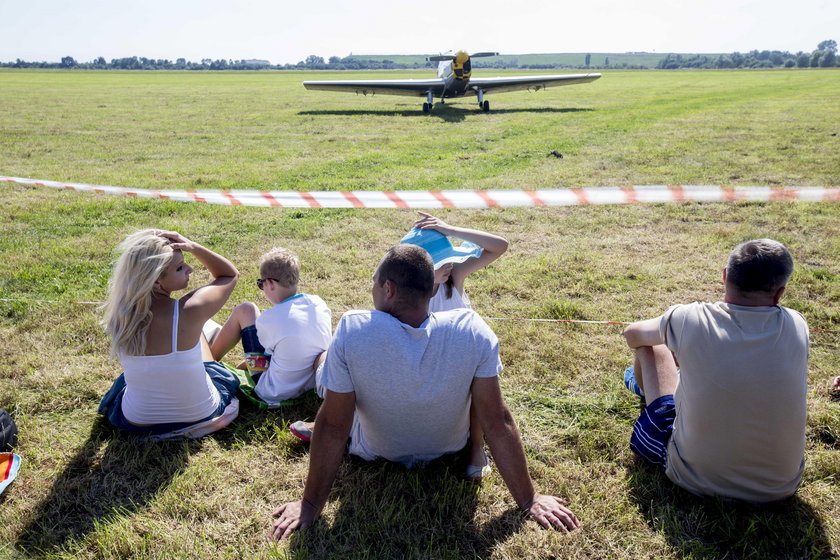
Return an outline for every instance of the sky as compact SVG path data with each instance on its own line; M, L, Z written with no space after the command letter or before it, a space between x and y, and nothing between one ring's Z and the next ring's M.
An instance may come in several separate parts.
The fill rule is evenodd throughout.
M161 59L263 59L275 64L296 63L310 55L343 57L352 54L426 54L461 49L471 52L497 51L503 54L570 52L643 52L710 53L759 50L813 51L822 39L840 40L840 0L713 0L685 2L670 0L592 0L569 2L541 0L487 0L467 2L432 0L405 2L398 0L79 0L0 0L0 61L58 61L66 55L85 63L102 55L106 60L134 56Z

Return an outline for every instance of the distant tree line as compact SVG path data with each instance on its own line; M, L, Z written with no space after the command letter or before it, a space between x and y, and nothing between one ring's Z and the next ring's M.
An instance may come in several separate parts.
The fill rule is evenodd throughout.
M785 51L754 50L744 54L737 52L730 54L722 54L716 57L703 55L685 56L678 54L669 54L657 64L657 68L662 69L693 68L775 68L779 67L792 68L822 68L838 66L837 49L837 43L833 40L826 40L819 43L816 49L810 53L800 51L795 54Z
M131 57L112 59L108 61L103 57L99 57L89 62L78 62L71 56L64 56L59 63L51 62L29 62L18 59L14 62L0 63L0 66L18 68L51 68L74 69L106 69L129 70L247 70L267 68L276 68L267 61L257 60L220 60L203 59L199 62L188 61L183 58L179 58L174 61L167 59L153 59L135 56Z
M342 58L334 56L325 61L322 57L311 55L297 64L271 67L278 69L348 70L416 69L421 68L437 68L438 62L420 62L402 63L387 59L375 60L368 57L361 58L352 56ZM472 68L521 69L589 68L590 55L587 53L584 64L578 65L554 63L522 63L515 57L507 57L471 59ZM605 64L612 68L645 69L646 66L624 64L609 66L609 58L605 56Z
M0 62L0 67L28 68L147 70L377 70L434 68L438 64L430 62L416 62L402 63L387 59L376 60L369 57L331 57L327 60L320 56L312 55L295 64L272 65L266 60L253 59L249 60L202 59L199 63L180 58L174 61L167 59L153 59L137 56L107 60L103 56L88 62L78 62L71 56L64 56L60 62L29 62L18 59L14 62ZM809 53L800 51L795 54L785 51L754 50L744 54L736 52L714 56L669 54L659 61L655 68L662 69L695 68L717 69L722 68L822 68L838 66L837 41L826 40L819 43L816 49ZM586 54L583 65L540 63L535 64L521 63L514 57L473 60L473 68L518 68L522 69L585 68L643 69L648 67L642 64L610 63L609 57L605 57L602 64L597 61L593 64L591 54Z
M302 69L319 70L370 69L403 69L431 67L432 63L399 64L387 59L379 60L361 59L350 56L343 58L331 57L327 63L322 57L311 55L304 60L294 64L283 64L273 65L265 60L248 60L202 59L199 63L180 58L174 61L167 59L152 59L144 57L130 57L107 60L103 57L99 57L89 62L80 62L69 56L63 57L60 62L31 62L18 59L13 62L0 62L0 67L25 68L92 69L133 70L298 70Z
M310 55L305 60L293 65L289 64L280 67L278 64L278 69L305 69L328 70L356 70L360 69L369 70L392 69L411 69L432 67L436 67L437 63L421 62L416 62L408 64L404 63L399 63L389 59L375 60L367 57L363 58L355 57L351 55L343 58L335 56L330 57L326 62L322 56Z
M304 60L293 64L284 64L272 65L268 61L256 60L223 60L203 59L199 62L188 61L183 58L177 58L174 62L168 59L152 59L144 57L130 57L107 60L103 57L99 57L89 62L80 62L69 56L63 57L60 62L31 62L18 59L13 62L0 62L0 67L25 68L36 68L126 70L380 70L436 68L438 63L421 61L407 63L397 62L386 58L379 60L368 57L361 58L352 56L342 57L333 56L326 60L321 56L311 55ZM603 65L590 66L588 62L592 56L587 54L585 64L537 63L520 63L516 57L501 58L496 60L472 60L473 68L519 69L586 68L642 69L648 69L645 65L624 63L610 64L609 57L605 57Z

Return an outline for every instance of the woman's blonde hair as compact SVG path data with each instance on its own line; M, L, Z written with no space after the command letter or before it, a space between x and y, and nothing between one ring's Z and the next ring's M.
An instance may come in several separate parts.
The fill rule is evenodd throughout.
M121 353L129 355L143 355L145 352L147 332L152 319L151 307L154 284L163 274L171 262L173 255L169 240L156 234L157 230L148 229L133 233L118 245L119 256L115 264L109 281L108 296L103 308L104 312L103 324L107 333L111 336L111 355L116 358Z

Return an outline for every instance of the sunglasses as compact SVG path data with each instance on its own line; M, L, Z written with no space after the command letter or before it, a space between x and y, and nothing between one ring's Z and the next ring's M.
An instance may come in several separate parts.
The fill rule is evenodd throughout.
M271 278L259 278L256 280L256 284L258 288L258 289L262 290L263 286L266 281L271 280L275 282L278 282L278 280Z

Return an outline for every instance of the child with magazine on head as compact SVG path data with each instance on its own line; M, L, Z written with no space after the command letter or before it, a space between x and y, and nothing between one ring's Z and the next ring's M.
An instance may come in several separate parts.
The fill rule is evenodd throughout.
M280 406L286 401L300 396L315 386L315 373L330 343L332 330L331 311L319 296L298 292L300 264L296 253L284 248L275 248L261 257L260 276L256 283L273 307L261 314L256 304L249 302L238 305L217 335L211 346L214 358L219 359L241 340L246 357L245 364L255 384L254 391L257 397L268 404L269 408Z
M417 212L420 216L409 233L399 243L416 245L426 250L432 258L435 270L433 295L429 303L429 311L435 313L462 308L472 308L464 286L466 278L473 273L484 268L501 256L508 248L507 240L497 235L483 231L453 226L436 217L424 212ZM471 405L470 411L471 425L470 429L469 462L466 471L466 479L477 482L491 473L491 468L484 446L484 435L475 410ZM463 241L456 247L448 240L449 236Z

